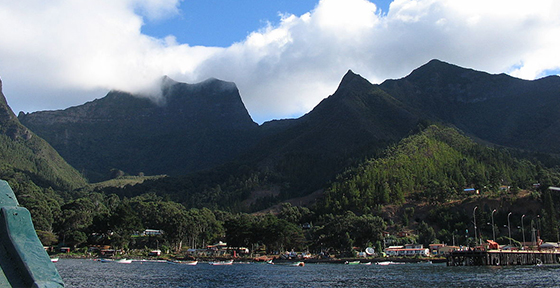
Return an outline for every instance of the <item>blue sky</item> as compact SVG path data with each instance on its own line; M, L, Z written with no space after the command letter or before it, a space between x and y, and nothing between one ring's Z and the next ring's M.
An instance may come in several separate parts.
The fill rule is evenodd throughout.
M103 97L112 89L126 91L149 97L159 97L158 81L164 74L179 82L196 83L211 77L235 83L251 116L258 123L274 119L299 117L314 108L320 101L334 92L345 73L350 69L373 83L402 77L434 58L468 68L494 73L504 73L524 79L533 79L559 73L560 64L560 0L522 0L288 0L281 1L219 0L108 0L86 1L64 0L0 0L0 76L3 82L3 91L13 112L62 109Z
M280 14L290 13L299 16L312 10L317 4L317 0L274 0L270 1L254 0L206 0L202 1L184 0L180 4L178 13L165 19L147 21L142 28L143 33L160 38L170 35L174 35L179 43L186 43L192 46L212 46L227 47L236 42L243 41L252 32L264 27L269 23L276 26L280 21ZM372 1L383 11L388 11L390 0Z

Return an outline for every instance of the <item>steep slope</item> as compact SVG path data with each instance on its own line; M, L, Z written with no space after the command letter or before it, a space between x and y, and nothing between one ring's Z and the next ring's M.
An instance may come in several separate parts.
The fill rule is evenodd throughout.
M254 151L251 157L256 157L261 165L271 167L288 179L292 186L293 190L307 193L319 188L327 181L353 160L362 158L384 148L389 144L399 140L416 128L420 118L400 102L352 71L348 71L334 94L324 100L310 112L299 119L290 121L282 131L269 137L265 137ZM262 128L266 129L269 124L265 123ZM273 125L279 126L278 122Z
M16 192L20 192L18 189L20 182L26 181L21 175L33 181L38 185L45 188L52 187L56 189L72 189L85 185L86 181L78 172L65 162L55 150L46 142L21 124L7 103L6 99L2 92L2 83L0 79L0 177L9 180L20 180L19 184L13 183L13 187Z
M261 139L255 147L239 157L235 162L210 170L180 177L168 177L151 181L117 190L108 188L103 191L123 196L132 197L151 191L191 207L216 207L235 211L266 208L277 201L308 194L323 187L339 173L358 162L383 150L390 144L398 141L417 128L419 119L398 101L350 70L343 78L339 87L334 94L323 101L313 110L299 119L279 120L266 123L260 127ZM245 202L249 198L254 200Z
M367 158L377 158L389 146L419 131L430 123L440 123L460 128L467 135L493 143L513 147L529 147L535 150L545 151L543 146L520 146L525 141L532 141L531 137L522 138L520 133L507 133L507 127L522 127L521 131L533 132L525 127L544 125L548 134L552 137L556 121L548 116L558 104L555 85L557 76L535 81L525 81L505 75L492 75L434 60L401 79L387 81L380 85L374 85L351 71L344 76L337 90L306 115L298 119L278 120L264 123L259 129L258 143L236 158L236 162L205 173L152 181L146 185L138 185L122 191L122 195L134 196L151 190L191 206L197 207L217 205L222 208L243 206L242 201L250 198L255 209L279 200L306 195L323 188L339 173ZM539 114L534 107L545 104L553 108L543 107L544 114ZM532 119L526 119L525 107L534 114Z
M560 139L560 119L557 114L560 109L560 77L553 76L533 81L521 80L504 74L494 75L460 67L436 60L432 60L403 79L386 81L380 85L382 89L404 103L415 108L435 120L452 124L469 134L489 142L504 146L548 153L560 153L560 146L556 145Z
M250 146L257 132L258 125L253 122L243 104L235 84L212 79L196 84L178 83L164 76L161 87L162 97L154 100L112 90L106 97L79 106L57 111L46 111L19 115L20 121L52 144L68 162L87 173L88 178L96 180L107 178L110 169L119 169L128 173L165 174L178 175L212 167L232 159Z
M432 125L420 133L409 136L387 151L385 155L376 159L370 159L343 174L329 187L321 204L325 210L331 213L337 213L349 210L359 213L370 213L372 208L380 204L401 204L408 200L420 200L431 204L444 203L453 199L460 200L472 195L462 190L467 187L475 188L485 195L500 193L500 186L505 185L523 189L532 188L532 183L541 183L545 186L552 185L550 175L532 163L514 158L504 151L487 147L476 143L453 128ZM554 173L557 179L560 174Z

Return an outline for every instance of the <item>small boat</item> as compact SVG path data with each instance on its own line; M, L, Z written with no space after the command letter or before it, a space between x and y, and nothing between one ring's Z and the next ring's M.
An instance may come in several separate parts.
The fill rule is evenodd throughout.
M51 262L53 262L54 263L59 261L59 258L57 257L55 258L50 258Z
M274 259L271 259L265 262L268 264L274 265L273 260Z
M293 263L291 266L301 267L305 266L305 263L300 261L300 262Z
M350 261L352 262L346 261L345 264L350 265L356 265L360 264L360 261Z
M114 262L114 261L113 259L101 258L95 261L97 261L102 262L100 263L105 263Z
M194 266L198 264L198 261L182 261L178 263L191 266Z
M235 260L228 260L226 261L221 261L207 262L211 265L217 266L220 265L232 265L234 261Z
M116 263L124 264L128 264L132 263L132 259L128 259L122 258L124 259L118 259L113 261Z
M369 262L364 262L366 263L359 263L362 265L370 265L373 263Z
M380 265L384 266L389 265L401 264L405 264L406 263L398 262L388 261L384 261L382 262L376 262L376 265Z

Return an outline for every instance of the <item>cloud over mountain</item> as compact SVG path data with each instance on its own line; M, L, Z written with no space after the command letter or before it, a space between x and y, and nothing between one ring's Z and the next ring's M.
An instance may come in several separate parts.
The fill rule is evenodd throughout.
M61 108L82 103L104 95L100 90L115 89L137 92L148 88L164 74L180 81L197 82L212 77L235 82L249 111L256 121L300 115L307 112L323 98L334 91L345 71L352 69L373 82L400 77L434 57L465 66L496 73L503 72L527 79L532 79L560 69L560 18L560 3L552 0L521 1L445 0L394 0L387 11L380 11L374 3L366 0L321 0L312 11L301 15L282 14L278 24L271 24L249 34L246 39L227 47L191 46L187 43L178 43L173 35L160 39L142 34L141 29L145 22L178 15L178 0L105 0L91 2L22 0L0 2L0 73L4 81L4 92L15 111Z

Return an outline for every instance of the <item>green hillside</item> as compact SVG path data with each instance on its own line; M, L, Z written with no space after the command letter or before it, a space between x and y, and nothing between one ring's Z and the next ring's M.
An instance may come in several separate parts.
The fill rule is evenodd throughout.
M336 181L330 185L321 204L323 209L334 213L349 210L359 213L369 213L379 205L392 204L402 204L410 200L419 200L430 203L445 203L452 200L460 200L473 194L463 190L467 188L473 188L484 194L499 194L501 186L509 186L515 189L530 189L535 182L545 186L559 183L558 174L554 174L529 161L512 158L506 150L493 149L476 143L454 129L432 125L422 132L404 139L398 145L391 147L383 157L372 159L340 175Z
M322 200L309 207L298 207L285 203L279 206L274 214L266 212L246 214L242 203L253 191L270 188L281 180L271 175L244 166L228 165L202 173L180 178L167 177L121 188L100 188L94 192L90 191L61 207L62 216L56 231L74 245L109 244L125 248L140 245L154 245L154 240L178 250L184 242L191 247L204 247L204 243L223 241L245 247L257 245L267 252L285 249L305 250L350 256L354 247L375 247L379 251L383 244L424 243L442 242L463 245L474 244L471 232L473 207L477 207L476 216L479 220L478 235L488 240L493 230L487 224L494 208L499 243L508 243L507 232L502 228L507 222L507 215L512 212L516 220L512 222L517 226L521 215L541 221L543 238L553 240L557 232L558 207L560 199L546 191L547 184L560 183L560 173L530 162L511 157L506 150L498 150L475 143L455 129L443 126L431 125L419 133L412 135L389 147L381 157L371 158L341 174L327 187ZM164 229L172 232L159 237L144 239L127 238L126 234L139 227ZM514 231L512 238L520 239L520 231ZM465 192L463 188L472 188L480 193ZM541 183L541 188L535 189L533 183ZM85 236L94 234L100 236L94 239ZM381 236L387 230L390 236ZM407 235L397 237L398 232ZM114 234L107 236L109 230Z
M18 198L20 204L29 209L32 214L36 230L52 231L55 220L60 211L60 206L63 201L63 196L73 189L86 185L85 179L61 157L48 143L20 124L18 120L8 105L1 89L2 85L0 81L0 179L7 180Z

